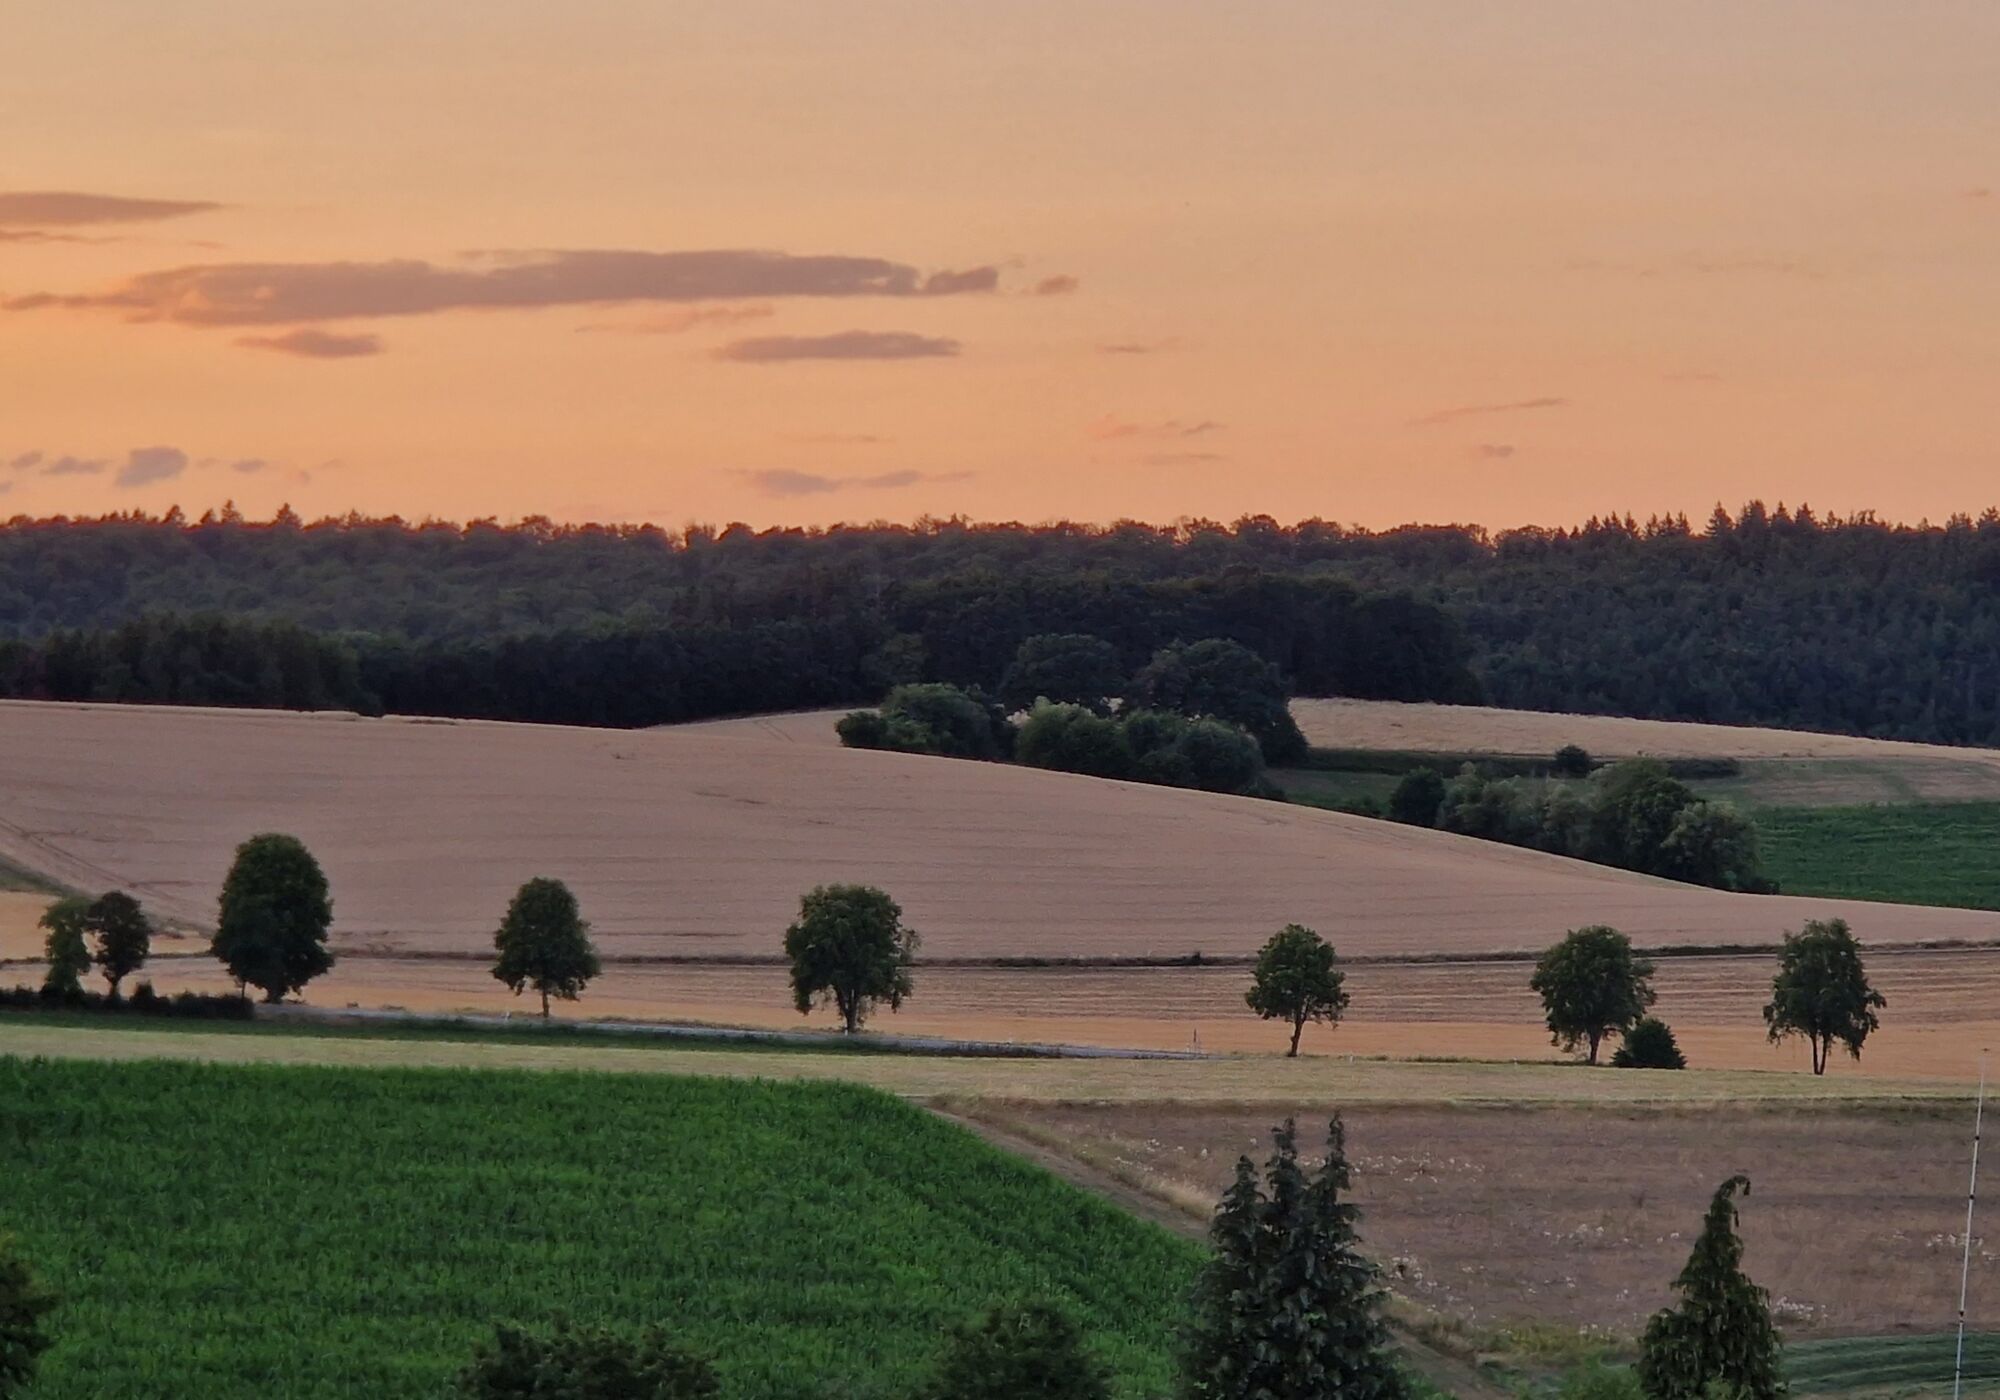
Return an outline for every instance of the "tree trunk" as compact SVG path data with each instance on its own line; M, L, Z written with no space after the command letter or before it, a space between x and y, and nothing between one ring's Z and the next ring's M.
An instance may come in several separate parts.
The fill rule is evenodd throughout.
M284 988L280 986L266 990L264 999L267 1004L277 1005L282 1002L284 995Z
M540 988L541 1004L541 1016L546 1021L550 1016L550 1001L549 994L546 988Z
M1813 1072L1816 1077L1824 1074L1826 1063L1830 1049L1830 1042L1823 1043L1818 1037L1811 1038L1813 1065Z
M1593 1031L1588 1035L1589 1047L1587 1064L1594 1066L1599 1063L1599 1051L1603 1032Z
M1294 1020L1288 1057L1296 1057L1299 1052L1299 1048L1304 1022L1303 1017Z

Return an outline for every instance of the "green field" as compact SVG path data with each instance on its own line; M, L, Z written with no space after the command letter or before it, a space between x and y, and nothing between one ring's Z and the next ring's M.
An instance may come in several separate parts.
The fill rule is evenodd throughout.
M1766 871L1786 893L2000 910L2000 801L1807 808L1762 808L1755 812Z
M1817 1395L1862 1392L1884 1396L1949 1396L1956 1350L1955 1336L1948 1332L1921 1336L1848 1338L1800 1344L1786 1349L1786 1371L1796 1393ZM1964 1383L1968 1394L1989 1395L2000 1389L2000 1333L1969 1334L1965 1354Z
M896 1395L926 1368L944 1324L1004 1299L1051 1298L1074 1313L1135 1396L1167 1388L1172 1336L1199 1250L885 1095L862 1087L584 1074L0 1060L0 1221L64 1298L36 1397L434 1397L496 1320L540 1321L559 1308L578 1320L636 1328L653 1322L716 1354L729 1397Z

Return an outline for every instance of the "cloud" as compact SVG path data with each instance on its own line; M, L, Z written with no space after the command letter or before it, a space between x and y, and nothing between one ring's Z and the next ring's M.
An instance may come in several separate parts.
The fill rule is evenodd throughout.
M733 324L773 316L776 308L767 304L750 304L739 306L700 306L666 312L638 321L589 323L575 328L580 332L595 332L643 335L662 335L681 334L707 324Z
M38 229L0 228L0 243L65 243L70 244L99 242L104 240L75 234L59 233Z
M834 477L791 469L777 468L741 473L755 489L769 496L790 497L826 494L850 490L900 489L919 484L952 482L970 479L974 474L967 471L929 473L906 469L864 477Z
M1479 443L1472 448L1472 455L1479 458L1496 460L1509 458L1516 454L1516 445L1509 443Z
M48 461L40 468L39 475L46 476L90 475L100 474L110 466L109 459L82 459L69 454Z
M155 221L211 211L223 207L216 202L135 198L57 191L0 192L0 226L37 228Z
M1127 341L1102 344L1097 347L1099 353L1110 355L1146 355L1178 348L1180 343L1175 337L1157 341Z
M1440 409L1411 420L1411 426L1427 426L1448 423L1467 418L1564 407L1571 402L1565 397L1543 396L1509 402L1466 405Z
M957 356L961 344L954 339L924 336L909 332L856 330L820 336L775 336L750 338L730 342L713 351L715 358L746 363L773 363L803 360L893 360Z
M276 352L306 358L348 358L380 354L384 347L378 335L364 333L344 334L313 327L303 327L276 335L239 337L235 342L239 346Z
M1076 277L1065 273L1044 278L1033 286L1033 294L1039 296L1055 296L1072 294L1080 288L1080 280Z
M1108 414L1086 425L1086 435L1096 441L1110 441L1124 439L1163 440L1195 438L1222 431L1224 425L1213 420L1186 421L1174 419L1156 423L1138 423L1125 421Z
M230 470L242 474L254 474L264 471L269 468L271 464L266 458L243 458L230 463Z
M26 470L39 464L44 458L44 453L39 450L30 450L19 454L9 460L7 464L10 469L17 471Z
M132 449L116 475L115 484L120 487L136 487L179 476L189 464L189 456L179 449L167 445Z
M122 311L128 320L206 326L282 325L373 317L430 314L463 309L492 309L795 297L934 296L989 289L997 280L997 268L923 275L911 266L878 258L739 250L668 252L573 250L511 256L517 260L493 266L443 267L422 261L299 263L231 263L183 266L139 274L100 292L79 294L35 293L0 302L0 308L15 311L55 308Z

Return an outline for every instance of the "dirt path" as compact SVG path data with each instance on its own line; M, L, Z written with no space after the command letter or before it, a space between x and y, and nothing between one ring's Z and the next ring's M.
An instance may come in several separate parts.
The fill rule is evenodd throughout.
M1115 1174L987 1118L965 1114L934 1103L926 1105L939 1116L973 1132L1000 1149L1032 1163L1072 1185L1099 1196L1130 1213L1185 1237L1199 1239L1206 1234L1206 1218L1186 1203L1168 1199L1134 1185ZM1461 1400L1503 1400L1511 1393L1493 1384L1467 1362L1424 1343L1399 1327L1397 1338L1401 1354L1409 1366L1440 1391Z

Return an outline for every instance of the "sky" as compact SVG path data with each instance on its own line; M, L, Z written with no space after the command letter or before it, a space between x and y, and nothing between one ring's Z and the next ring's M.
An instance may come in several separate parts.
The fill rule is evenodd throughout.
M1916 521L2000 503L2000 7L1991 0L1204 0L565 0L369 0L277 7L264 0L10 0L0 52L0 515L209 508L441 516L792 525L959 514L981 519L1321 518L1382 528L1413 520L1507 526L1777 501Z

